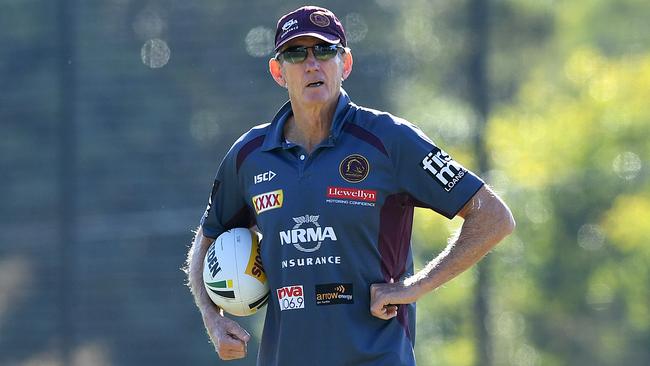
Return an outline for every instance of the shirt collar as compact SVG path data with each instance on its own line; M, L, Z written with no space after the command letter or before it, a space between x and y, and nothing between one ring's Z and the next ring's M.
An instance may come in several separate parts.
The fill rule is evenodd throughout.
M283 135L284 125L289 117L293 114L291 107L291 102L287 101L276 114L269 127L269 131L264 140L262 147L262 151L269 151L274 149L283 147L285 142ZM341 90L330 131L330 138L324 145L333 145L334 140L338 137L347 119L348 112L352 103L349 97L342 87Z

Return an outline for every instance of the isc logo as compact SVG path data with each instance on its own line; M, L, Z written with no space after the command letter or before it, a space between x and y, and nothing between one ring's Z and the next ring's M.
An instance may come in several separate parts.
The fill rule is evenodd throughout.
M291 310L304 308L304 300L303 285L293 285L276 289L277 296L281 312L282 311L287 310Z
M254 176L254 184L257 184L266 181L271 181L276 175L277 174L272 171L266 171L268 172L258 174Z

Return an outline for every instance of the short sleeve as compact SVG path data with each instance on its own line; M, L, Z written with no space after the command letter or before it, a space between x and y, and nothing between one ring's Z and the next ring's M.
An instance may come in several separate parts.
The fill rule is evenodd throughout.
M476 175L457 162L448 154L436 145L416 126L406 121L398 120L396 124L397 132L392 157L396 171L396 177L399 187L418 201L418 206L428 207L450 219L454 217L482 186L484 182Z
M203 235L207 237L215 239L223 232L236 227L252 227L255 223L255 219L243 197L242 191L238 177L233 156L233 148L226 156L225 156L220 165L214 180L207 206L200 223L203 230Z

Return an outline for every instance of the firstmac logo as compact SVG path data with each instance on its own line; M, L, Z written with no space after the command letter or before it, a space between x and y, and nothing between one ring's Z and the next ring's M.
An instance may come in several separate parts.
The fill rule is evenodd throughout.
M439 184L443 187L446 192L450 192L465 175L466 171L463 167L451 158L447 153L440 149L434 147L434 149L425 156L420 163L420 166Z
M264 193L252 197L252 202L256 213L259 214L266 211L282 207L283 201L283 190L282 189Z

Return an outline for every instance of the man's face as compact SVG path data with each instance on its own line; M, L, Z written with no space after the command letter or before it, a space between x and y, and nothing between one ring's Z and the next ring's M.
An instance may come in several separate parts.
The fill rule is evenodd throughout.
M325 61L321 61L315 58L313 53L313 49L309 49L307 57L304 61L295 64L285 61L281 61L282 74L286 82L286 84L292 103L298 103L307 105L320 104L327 104L337 99L340 91L343 73L343 60L340 54L331 59ZM283 51L291 47L300 46L311 47L317 44L328 44L317 38L306 36L304 37L299 37L288 42L282 49Z

